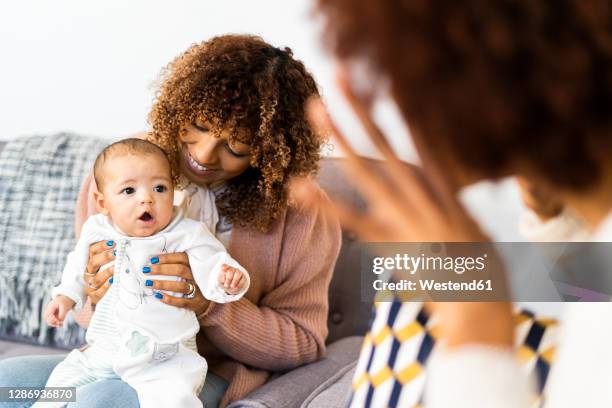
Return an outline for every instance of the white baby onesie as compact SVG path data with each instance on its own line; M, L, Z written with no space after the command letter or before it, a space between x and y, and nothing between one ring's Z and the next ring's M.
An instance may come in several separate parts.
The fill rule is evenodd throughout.
M85 223L75 250L69 254L60 285L53 290L53 296L64 295L75 301L78 309L84 304L86 298L84 277L90 244L103 240L116 241L116 257L114 262L105 265L102 269L114 266L113 283L107 293L97 305L86 335L88 346L84 351L74 350L53 370L46 387L80 387L99 379L122 378L138 392L140 407L202 407L198 395L203 385L207 369L206 361L196 351L195 336L199 330L199 324L193 311L164 304L156 298L153 290L145 284L146 280L177 280L178 278L143 273L143 267L150 265L150 259L158 254L180 252L187 254L194 279L204 296L211 301L222 303L238 300L244 295L250 283L248 273L226 251L224 247L202 223L184 217L182 210L175 207L173 220L165 229L151 237L128 237L116 228L108 217L100 214L90 217ZM217 282L222 264L227 264L244 272L247 283L238 295L228 295ZM44 407L65 405L44 403Z

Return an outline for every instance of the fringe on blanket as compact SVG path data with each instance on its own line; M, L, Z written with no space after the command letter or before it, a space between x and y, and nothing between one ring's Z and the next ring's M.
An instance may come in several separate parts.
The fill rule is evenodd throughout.
M0 337L39 344L70 348L84 343L84 332L70 317L63 328L55 329L47 327L43 319L44 308L50 297L51 288L58 283L68 252L75 246L74 227L74 214L76 200L83 178L90 170L96 155L108 143L103 140L63 133L58 135L26 137L9 142L0 153Z

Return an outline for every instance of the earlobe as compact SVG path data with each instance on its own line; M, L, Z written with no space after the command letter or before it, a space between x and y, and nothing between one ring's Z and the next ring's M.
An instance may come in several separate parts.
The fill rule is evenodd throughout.
M106 207L103 193L94 190L93 195L96 207L96 210L104 215L108 215L108 210Z

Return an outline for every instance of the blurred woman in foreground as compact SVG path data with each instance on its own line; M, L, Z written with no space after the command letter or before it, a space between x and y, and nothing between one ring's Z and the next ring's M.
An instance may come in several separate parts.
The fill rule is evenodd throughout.
M363 125L389 164L385 179L377 178L368 171L315 102L310 109L314 120L334 133L349 156L354 177L369 200L369 214L360 214L340 203L331 209L365 239L381 241L482 241L487 239L457 200L456 191L473 182L516 174L554 190L593 232L594 240L612 241L612 6L605 0L573 1L421 1L318 0L318 6L326 21L326 39L351 76L355 69L365 70L370 88L359 82L358 93L351 88L350 79L344 82L345 91ZM510 303L438 303L431 306L439 318L440 337L446 345L429 367L426 407L478 407L517 408L530 406L530 386L513 358L513 325ZM609 370L612 365L612 303L582 304L568 304L564 330L549 385L547 407L612 406L612 392ZM370 118L370 103L376 90L387 86L410 129L423 164L424 178L406 171Z

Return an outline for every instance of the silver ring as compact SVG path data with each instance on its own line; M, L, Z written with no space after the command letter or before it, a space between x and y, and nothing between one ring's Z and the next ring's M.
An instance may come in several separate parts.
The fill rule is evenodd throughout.
M189 292L184 296L187 298L194 298L195 296L196 290L196 286L191 282L187 282L189 288Z
M94 273L83 272L83 275L86 276L95 276L97 273L98 272Z

